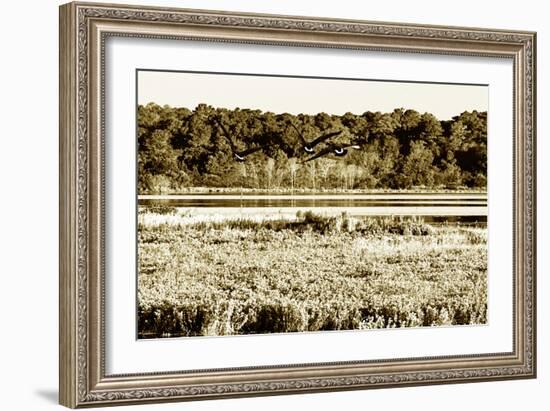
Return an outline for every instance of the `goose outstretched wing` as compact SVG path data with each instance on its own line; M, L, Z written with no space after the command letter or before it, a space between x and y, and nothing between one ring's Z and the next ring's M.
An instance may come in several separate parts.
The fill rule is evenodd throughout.
M245 150L239 152L235 152L235 154L241 157L245 157L251 154L261 150L269 146L270 145L262 145L264 146L260 146L249 148Z
M290 122L291 126L295 129L301 141L304 148L307 148L312 149L317 145L325 141L330 138L338 135L342 133L342 130L326 133L319 136L310 142L308 142L300 131L293 122Z
M339 131L330 132L322 135L318 137L309 143L308 144L309 146L313 148L314 147L322 142L326 141L328 139L336 136L342 133L342 130L337 130Z
M230 137L230 135L229 131L221 121L216 117L214 117L214 120L218 126L222 129L223 133L223 134L228 141L230 145L231 149L233 153L236 153L236 149L235 145L233 141Z

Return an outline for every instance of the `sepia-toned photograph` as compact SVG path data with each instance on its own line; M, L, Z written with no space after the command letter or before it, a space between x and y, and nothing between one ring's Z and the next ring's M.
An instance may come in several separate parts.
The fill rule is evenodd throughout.
M486 325L487 321L487 134L488 86L483 84L454 84L361 79L150 70L137 70L137 145L137 336L141 339L175 337L220 336L299 332L319 332L417 327Z

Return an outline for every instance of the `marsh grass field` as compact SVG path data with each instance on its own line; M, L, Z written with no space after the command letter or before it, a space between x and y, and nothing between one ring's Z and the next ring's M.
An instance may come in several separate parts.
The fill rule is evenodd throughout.
M139 205L138 211L138 338L235 335L289 332L480 324L487 323L487 230L485 226L430 225L420 217L358 216L346 214L324 215L309 211L299 211L295 214L229 215L210 213L193 213L183 207Z

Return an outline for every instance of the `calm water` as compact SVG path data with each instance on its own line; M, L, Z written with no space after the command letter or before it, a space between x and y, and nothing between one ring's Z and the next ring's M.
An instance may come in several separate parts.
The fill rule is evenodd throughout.
M198 194L180 195L140 196L138 200L138 205L166 205L188 209L195 213L206 214L249 215L269 214L294 215L299 210L307 210L327 214L339 214L343 212L358 216L407 215L422 216L428 221L439 223L485 223L487 219L487 196L483 194L400 194L317 194L313 195L303 194L296 195L234 194Z

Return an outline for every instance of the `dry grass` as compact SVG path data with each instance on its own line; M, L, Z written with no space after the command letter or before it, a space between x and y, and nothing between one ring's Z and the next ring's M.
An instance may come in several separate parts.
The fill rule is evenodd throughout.
M143 337L237 334L471 324L485 323L487 311L487 234L485 228L431 227L418 219L326 217L305 213L291 219L229 219L176 214L141 213L139 217L139 335Z

